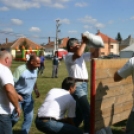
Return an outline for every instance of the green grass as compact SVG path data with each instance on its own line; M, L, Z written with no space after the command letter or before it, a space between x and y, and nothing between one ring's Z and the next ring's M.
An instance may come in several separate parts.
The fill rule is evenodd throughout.
M39 98L35 98L35 94L33 92L34 103L35 101L34 106L34 117L32 125L30 132L30 134L42 134L42 132L39 132L36 128L34 122L34 120L36 116L38 108L39 108L43 101L45 97L47 92L52 88L57 87L61 87L61 83L64 78L68 76L67 73L67 71L65 65L63 61L60 63L59 68L58 78L51 78L52 70L52 61L50 60L46 60L45 63L45 70L43 76L39 76L37 80L38 89L40 92L40 96ZM122 130L122 126L123 128L126 124L126 121L124 121L122 122L117 124L111 127L113 131L113 134L124 134ZM21 125L23 121L23 117L22 115L24 114L22 114L19 121L18 122L14 127L13 130L14 134L19 134L20 128L21 130ZM18 66L22 64L24 64L24 62L14 61L11 67L11 70L14 71L14 69ZM91 65L87 64L87 67L90 72L90 66ZM82 128L82 124L80 127Z

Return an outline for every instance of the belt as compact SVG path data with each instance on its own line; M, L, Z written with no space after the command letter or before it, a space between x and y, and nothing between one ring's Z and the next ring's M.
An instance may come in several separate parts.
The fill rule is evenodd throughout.
M39 120L53 120L58 121L53 117L38 117Z
M88 82L88 79L75 79L75 82Z

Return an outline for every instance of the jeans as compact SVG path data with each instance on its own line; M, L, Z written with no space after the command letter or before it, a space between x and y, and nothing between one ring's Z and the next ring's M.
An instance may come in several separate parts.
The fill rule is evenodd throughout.
M36 118L35 122L37 129L43 132L43 133L50 134L83 134L81 130L76 127L66 123L63 123L59 121L60 122L53 120L48 120L47 122L47 120L44 122L41 120L37 118Z
M53 65L52 72L52 77L58 77L58 65Z
M23 101L20 102L20 107L22 108L24 116L24 121L22 125L21 134L28 134L29 133L32 122L33 116L33 103L34 103L31 95L26 95L28 96L21 96L23 97ZM19 118L18 119L17 115L15 111L13 111L12 118L12 126L13 126L18 122Z
M76 90L74 94L73 95L73 96L76 101L76 109L75 113L76 111L76 116L74 120L76 126L78 127L82 122L83 120L84 122L84 131L85 133L89 133L90 123L90 108L89 103L87 97L87 83L85 82L76 82Z
M0 115L0 134L12 134L12 128L11 115L1 114Z

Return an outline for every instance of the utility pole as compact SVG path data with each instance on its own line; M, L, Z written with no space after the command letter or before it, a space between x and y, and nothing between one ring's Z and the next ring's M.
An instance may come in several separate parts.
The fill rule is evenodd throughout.
M56 23L56 52L58 49L58 32L60 32L59 27L61 24L59 24L60 19L59 21L57 18Z

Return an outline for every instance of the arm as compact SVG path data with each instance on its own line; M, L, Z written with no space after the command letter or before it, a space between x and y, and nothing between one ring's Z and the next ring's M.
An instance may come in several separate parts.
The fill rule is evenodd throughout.
M85 50L86 46L87 38L86 37L82 37L82 42L80 46L74 54L73 56L73 60L74 60L81 57Z
M40 94L37 87L37 83L35 83L34 87L34 91L36 95L36 99L37 98L41 95Z
M4 87L5 90L8 98L9 98L10 102L12 103L15 108L15 109L18 114L19 117L21 112L20 108L18 100L19 100L18 95L14 88L12 84L6 84Z
M114 77L114 81L117 82L122 80L123 78L117 73L119 72L115 72Z

